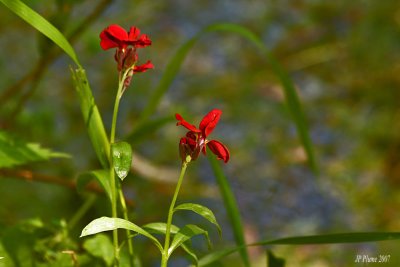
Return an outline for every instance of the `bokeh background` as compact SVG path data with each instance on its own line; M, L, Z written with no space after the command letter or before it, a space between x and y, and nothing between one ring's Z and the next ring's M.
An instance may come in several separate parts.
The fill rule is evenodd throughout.
M152 46L138 52L141 62L152 59L155 69L136 77L122 100L117 133L119 139L129 140L138 156L139 169L130 174L124 183L124 189L130 202L133 219L138 225L153 221L164 221L180 163L177 143L185 131L175 126L174 115L177 111L189 121L198 122L212 107L223 110L222 118L211 137L223 141L231 150L231 162L223 166L231 184L241 212L248 242L285 236L357 231L395 231L399 229L400 145L400 2L393 0L378 1L368 0L345 1L299 0L266 1L262 0L166 1L124 1L24 0L67 35L72 33L72 42L87 73L106 126L110 126L114 96L116 92L117 72L112 51L101 51L98 35L107 25L117 23L126 28L136 25L153 40ZM69 66L72 62L64 55L48 56L55 51L49 41L4 7L0 5L0 123L2 129L15 136L72 155L72 159L62 159L25 165L10 171L25 171L72 181L82 172L100 168L92 148L80 113L79 102L71 81ZM135 124L175 52L186 41L211 23L236 23L246 27L259 36L293 79L308 123L318 167L317 173L311 170L286 105L282 87L263 54L245 39L230 33L210 33L201 37L186 58L178 75L150 119L163 121L162 125L137 133ZM48 222L58 219L71 219L87 194L50 182L20 180L14 172L0 175L0 235L24 220L35 218ZM394 241L375 244L271 247L275 254L287 260L287 266L361 266L354 262L356 255L392 255L386 266L399 266L400 260L396 253L399 243ZM223 237L218 239L216 231L210 230L216 249L233 243L233 237L220 194L207 159L201 158L190 165L180 200L205 204L213 210L223 227ZM78 237L81 228L92 219L110 213L106 197L100 196L98 200L72 231ZM251 249L253 266L265 266L264 249ZM145 266L157 266L157 257L144 251ZM197 221L197 217L181 213L176 222ZM225 266L240 266L236 254L226 259ZM187 266L187 261L178 256L172 266ZM205 253L206 246L200 240L194 244Z

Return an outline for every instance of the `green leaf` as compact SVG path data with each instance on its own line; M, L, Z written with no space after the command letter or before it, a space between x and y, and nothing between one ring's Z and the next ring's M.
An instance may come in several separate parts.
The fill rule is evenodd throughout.
M96 105L87 79L86 74L84 69L80 68L75 70L71 69L72 76L76 90L77 90L81 106L81 110L90 139L97 156L100 162L104 168L108 168L109 166L110 145L100 113Z
M91 140L97 155L103 167L108 167L109 144L99 112L93 98L85 72L82 68L77 58L75 51L63 34L43 17L19 0L0 0L4 5L50 39L64 51L79 66L78 70L71 72L80 98L81 106L82 111L89 134Z
M181 204L176 207L175 206L174 212L180 210L187 210L192 211L198 214L216 226L221 237L221 228L217 221L213 212L208 208L199 204L189 203L183 203L185 204Z
M381 241L400 240L400 232L356 232L354 233L342 233L330 234L314 235L306 236L290 237L278 239L270 240L266 240L242 246L227 248L217 251L208 254L199 260L199 266L206 266L227 256L235 252L240 250L246 246L253 246L276 245L305 245L328 244L360 243L374 242Z
M166 223L158 222L154 223L150 223L143 226L141 227L146 230L150 233L161 234L166 234ZM190 257L191 261L197 265L198 260L197 255L196 255L191 247L183 243L180 245L182 248L187 254ZM176 226L171 224L170 228L170 232L173 236L174 235L178 233L180 229Z
M77 187L78 191L83 191L85 186L93 179L96 179L102 187L110 200L110 202L112 198L112 194L110 182L110 174L109 170L105 170L101 169L103 170L96 170L83 173L78 176L77 183Z
M226 177L224 174L219 162L214 156L210 155L209 154L208 158L211 164L212 169L216 178L220 192L223 198L226 211L231 224L236 244L241 247L240 252L241 257L243 261L246 266L250 266L249 256L247 250L244 246L245 245L245 241L241 216L233 193Z
M161 234L165 234L166 232L166 223L158 222L154 222L156 223L150 223L142 226L142 228L146 230L151 233ZM171 225L170 229L170 233L172 234L176 234L179 230L179 227L175 226L176 225Z
M284 267L285 265L285 260L281 258L276 257L271 251L267 250L267 267Z
M0 131L0 168L8 167L7 168L25 164L38 161L43 161L48 160L54 158L69 158L70 155L63 153L55 152L49 149L43 148L37 143L28 143L7 133L3 131Z
M162 253L163 249L159 241L153 236L145 230L133 223L129 221L119 218L102 217L97 219L96 219L91 222L83 229L80 237L96 234L102 232L115 230L120 228L130 230L149 238L159 249Z
M73 48L68 41L60 31L39 14L22 2L18 0L0 0L0 1L13 12L50 39L62 49L63 49L68 56L80 67L80 64Z
M8 264L4 266L33 266L34 266L34 260L32 256L34 252L34 248L35 244L38 240L43 238L43 232L46 228L44 224L40 219L36 218L32 218L27 220L22 221L11 227L7 227L3 229L0 237L1 241L2 249L9 254L0 254L7 257L0 264L0 266L3 266L2 264Z
M207 231L195 225L189 224L180 229L178 233L176 233L170 246L168 252L168 257L172 254L174 250L180 246L186 241L197 235L204 235L208 243L208 246L211 247L211 242L209 238L208 233Z
M102 234L99 234L95 236L87 239L84 241L83 246L88 253L97 258L103 259L107 265L107 266L111 266L113 262L114 258L114 254L113 245L111 241L106 235Z
M10 256L9 256L0 239L0 262L1 262L0 266L5 267L11 267L15 266L15 265L12 260ZM2 264L4 265L1 265Z
M118 177L122 180L127 176L130 170L132 162L132 149L129 143L125 142L116 142L111 145L112 157L113 161L114 169Z
M186 253L189 257L191 261L196 265L194 266L198 266L198 258L194 251L192 247L187 244L183 243L182 245L181 243L181 247Z

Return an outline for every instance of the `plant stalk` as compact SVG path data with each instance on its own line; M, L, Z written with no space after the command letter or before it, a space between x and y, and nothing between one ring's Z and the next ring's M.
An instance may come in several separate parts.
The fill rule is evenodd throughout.
M134 254L132 238L130 238L130 231L128 230L126 230L127 241L128 245L128 250L130 261L130 266L133 267L134 267L135 256ZM129 221L128 213L125 198L123 193L122 188L119 188L119 192L121 207L122 207L123 215L125 220Z
M115 100L112 120L110 136L110 146L112 151L112 144L115 142L115 137L117 120L120 101L124 87L124 82L126 78L129 70L123 73L122 77L120 77L119 82L118 88ZM113 161L112 152L111 150L109 159L110 161L110 183L112 195L111 203L112 217L117 218L118 217L117 210L117 187L116 183L117 183L115 175L114 165ZM118 230L113 230L113 236L114 258L114 266L117 267L119 266L119 251L118 234Z
M184 161L183 161L180 174L171 203L169 209L166 228L166 234L165 238L164 249L162 255L161 263L161 267L167 267L168 259L169 257L168 252L169 254L170 236L170 232L172 221L175 205L183 180L186 170L188 164L191 160L191 156L187 156L186 160Z

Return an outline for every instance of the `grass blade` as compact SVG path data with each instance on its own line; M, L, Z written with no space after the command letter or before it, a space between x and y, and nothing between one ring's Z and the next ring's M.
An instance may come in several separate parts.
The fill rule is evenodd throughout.
M73 70L71 69L73 81L79 97L81 105L81 109L87 129L88 133L94 149L100 162L104 168L108 168L109 162L110 149L110 145L104 126L101 116L93 97L86 75L85 71L82 69Z
M230 186L217 159L216 159L214 155L209 155L208 158L211 163L212 168L218 184L220 191L224 201L225 208L232 226L234 236L236 243L239 247L239 252L245 265L250 266L249 256L246 248L245 247L245 241L242 222L240 213L234 196Z
M80 67L81 67L73 48L63 34L49 22L39 14L35 11L22 2L18 0L0 0L5 6L28 23L33 27L50 39L56 44Z
M281 245L310 245L333 244L358 243L367 243L372 242L396 240L400 240L400 232L354 232L352 233L344 233L328 234L304 236L292 237L270 240L266 240L242 246L227 248L217 251L208 254L199 260L199 266L206 266L242 249L247 246Z
M79 62L74 49L62 33L43 17L28 6L19 0L0 0L5 6L51 40L63 50L78 66L78 70L72 72L72 74L78 94L80 98L81 108L88 130L89 135L97 155L103 167L108 167L109 144L108 140L101 117L93 98L86 75Z

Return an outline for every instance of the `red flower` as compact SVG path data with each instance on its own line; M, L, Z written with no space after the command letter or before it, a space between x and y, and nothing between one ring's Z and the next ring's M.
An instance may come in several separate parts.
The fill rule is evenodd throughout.
M184 120L180 114L175 114L176 119L178 120L177 125L181 125L190 131L186 135L180 139L180 151L182 160L185 160L188 155L194 160L197 158L201 151L206 155L206 146L220 159L226 163L229 161L230 155L228 150L226 146L220 142L216 140L207 140L207 136L211 133L216 126L220 118L222 111L217 109L213 109L202 119L200 123L198 128Z
M124 50L130 45L136 48L139 48L148 46L152 43L148 36L144 34L140 35L140 30L134 26L130 28L129 32L126 32L121 26L114 24L108 27L101 32L100 37L101 41L100 44L103 50L107 50L111 48L118 48Z
M114 57L117 63L117 68L120 73L124 73L129 70L129 72L124 81L124 86L128 87L131 81L133 74L137 73L144 72L151 68L154 68L153 64L149 61L142 65L136 65L138 60L138 56L136 52L137 48L142 48L151 45L152 42L146 34L140 34L140 30L136 27L132 26L128 32L124 29L118 25L114 24L103 30L100 34L100 45L103 50L107 50L111 48L117 48Z

